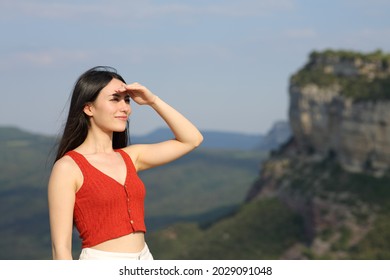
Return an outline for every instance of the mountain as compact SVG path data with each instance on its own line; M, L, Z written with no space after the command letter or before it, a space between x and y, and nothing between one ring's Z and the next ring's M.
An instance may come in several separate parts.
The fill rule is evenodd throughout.
M344 51L338 52L329 50L322 53L313 52L305 66L292 76L290 84L290 95L289 118L298 150L302 152L308 152L319 158L325 158L330 155L338 157L338 162L347 170L361 172L368 168L379 175L389 169L390 164L390 55L380 51L366 54Z
M219 149L251 150L261 143L264 136L260 134L256 135L245 134L241 133L226 132L210 131L201 131L204 137L204 141L202 143L202 148ZM172 133L168 128L161 128L157 129L150 133L145 135L131 137L131 142L135 144L138 143L154 143L169 139L175 138Z
M272 153L262 164L260 174L248 192L245 201L231 213L206 226L195 223L181 223L151 234L148 243L155 251L154 256L159 259L371 259L390 259L390 253L390 154L388 150L390 138L389 114L390 110L390 55L379 52L365 54L356 52L327 50L310 54L308 62L290 78L290 96L289 119L292 130L292 138Z
M268 151L277 150L281 145L285 143L290 139L292 134L290 126L290 123L286 121L276 121L271 128L267 133L257 145L255 149L260 150L266 150Z
M0 211L2 214L0 217L0 246L3 250L0 254L0 259L31 259L50 255L50 239L48 234L49 228L48 221L46 188L50 166L50 151L53 144L53 138L43 136L29 133L13 127L0 127Z
M239 150L252 151L250 150L269 151L278 148L283 143L287 141L291 136L291 131L289 123L286 121L277 121L272 126L270 130L264 135L260 134L250 134L230 132L212 131L208 130L202 131L205 140L202 143L202 148L210 149L231 150ZM138 143L154 143L173 138L172 132L167 128L159 128L146 135L135 135L131 137L131 142L135 144Z

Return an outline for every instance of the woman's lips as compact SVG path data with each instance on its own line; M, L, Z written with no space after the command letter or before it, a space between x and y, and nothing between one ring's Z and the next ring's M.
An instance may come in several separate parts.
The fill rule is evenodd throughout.
M120 120L127 121L128 117L126 116L116 116L118 117L114 117Z

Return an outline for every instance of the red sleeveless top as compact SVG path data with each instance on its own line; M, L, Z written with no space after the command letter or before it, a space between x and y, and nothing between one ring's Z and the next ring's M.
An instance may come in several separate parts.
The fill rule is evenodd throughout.
M137 174L133 162L127 153L121 150L115 150L120 153L126 164L127 172L125 184L123 185L91 165L83 155L74 151L69 151L66 155L70 156L78 165L83 175L84 179L83 184L76 194L73 219L82 241L82 248L86 248L94 246L105 241L123 236L137 231L146 232L144 220L144 200L146 192L143 183Z

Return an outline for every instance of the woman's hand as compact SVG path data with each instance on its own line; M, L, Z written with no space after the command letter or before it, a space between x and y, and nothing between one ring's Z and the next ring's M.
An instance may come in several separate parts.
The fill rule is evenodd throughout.
M125 150L131 156L137 171L144 170L170 162L188 153L200 145L203 140L203 137L197 128L187 119L175 109L152 93L146 88L138 84L125 85L121 92L128 92L132 99L139 104L149 104L160 116L163 119L174 134L174 139L152 144L141 144L128 146Z
M148 89L144 86L138 83L133 83L131 84L123 84L123 86L118 89L117 90L118 93L128 93L130 96L137 104L142 105L153 105L157 98L157 96L155 95Z

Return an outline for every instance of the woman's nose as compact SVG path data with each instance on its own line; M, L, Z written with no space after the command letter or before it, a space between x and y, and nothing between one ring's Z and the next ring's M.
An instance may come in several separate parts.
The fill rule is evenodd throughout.
M131 108L130 104L129 104L124 101L122 101L121 104L121 112L123 112L129 115L131 112Z

